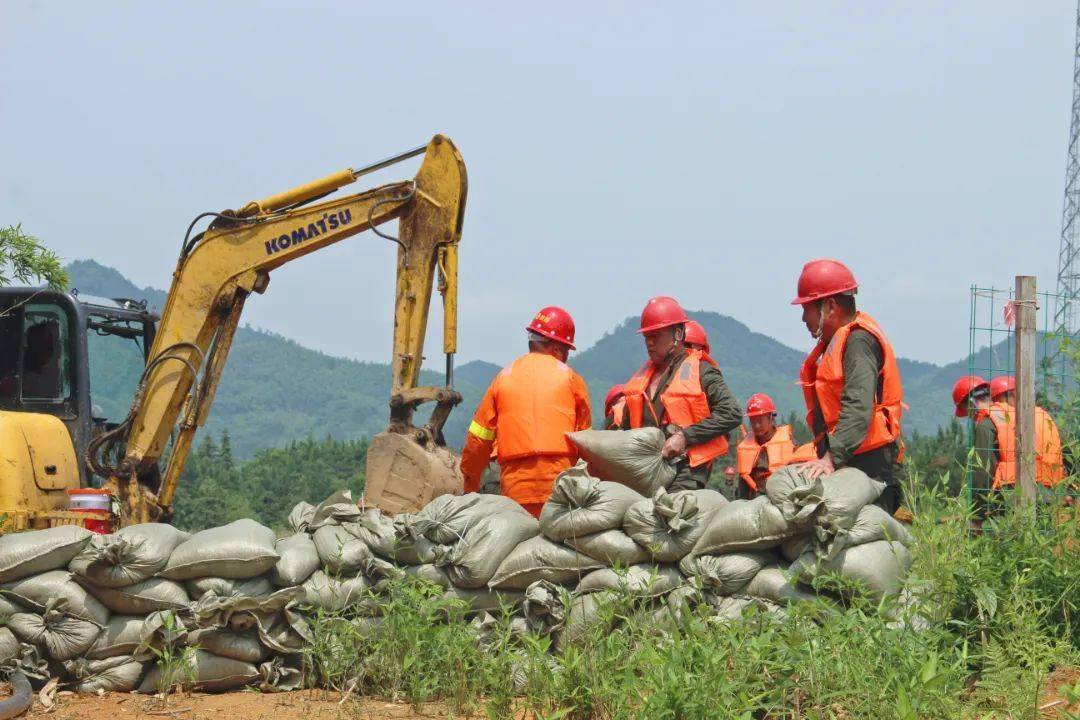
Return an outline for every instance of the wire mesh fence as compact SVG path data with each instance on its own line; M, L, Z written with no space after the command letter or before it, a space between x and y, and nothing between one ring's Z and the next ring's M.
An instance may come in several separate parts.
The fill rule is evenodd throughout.
M1075 337L1064 336L1055 325L1055 310L1061 298L1050 292L1037 292L1035 348L1035 381L1036 401L1035 426L1036 478L1040 494L1048 499L1062 493L1075 493L1075 488L1063 480L1073 475L1074 459L1080 457L1073 431L1080 407L1076 369L1080 350ZM1015 481L1016 465L1011 436L1015 418L1014 399L1008 393L992 397L988 388L970 393L968 409L968 437L969 457L967 477L968 493L979 513L985 514L1001 504ZM1014 290L972 285L971 292L968 374L990 382L1013 377L1016 367ZM1001 388L994 382L995 392Z

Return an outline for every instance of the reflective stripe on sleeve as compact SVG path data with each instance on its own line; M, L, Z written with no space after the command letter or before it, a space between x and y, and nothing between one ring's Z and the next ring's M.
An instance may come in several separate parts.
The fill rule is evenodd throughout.
M478 423L476 421L472 421L469 428L469 432L482 440L489 441L494 439L496 435L495 431L493 429L489 429Z

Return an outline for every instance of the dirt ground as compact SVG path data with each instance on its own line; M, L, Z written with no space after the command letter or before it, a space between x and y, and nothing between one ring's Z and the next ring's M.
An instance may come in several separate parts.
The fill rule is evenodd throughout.
M56 707L48 712L35 697L34 708L24 717L56 720L126 720L130 719L169 720L413 720L420 718L441 718L450 716L445 706L434 704L416 711L408 705L366 699L341 702L340 696L314 691L306 691L272 694L242 691L220 694L197 694L174 698L166 705L153 698L136 694L112 693L99 696L78 696L66 693L56 696ZM8 696L8 688L0 684L0 700Z

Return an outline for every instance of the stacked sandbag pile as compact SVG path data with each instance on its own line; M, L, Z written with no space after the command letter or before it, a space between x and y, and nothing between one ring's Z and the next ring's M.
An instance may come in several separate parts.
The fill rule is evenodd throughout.
M439 496L415 514L390 517L376 509L359 507L346 490L334 494L317 506L300 502L288 517L289 533L279 539L271 529L247 519L190 534L164 524L135 525L106 536L69 526L0 536L0 670L17 668L37 681L57 677L78 691L161 689L163 654L184 665L198 689L221 690L256 684L266 690L296 688L302 683L300 655L313 644L312 618L348 621L377 633L386 596L410 577L434 583L458 609L446 621L469 620L480 635L496 625L495 616L508 611L513 632L551 635L554 648L579 638L600 619L633 614L667 624L697 605L722 622L736 620L751 604L779 614L790 602L818 600L822 586L838 608L859 590L874 601L900 592L909 562L907 529L873 504L883 487L859 471L847 469L813 480L794 466L775 473L758 499L729 502L715 490L669 491L673 470L659 455L663 437L654 433L588 431L573 434L586 459L559 475L538 521L508 498L490 495ZM818 579L834 575L855 583L823 584Z

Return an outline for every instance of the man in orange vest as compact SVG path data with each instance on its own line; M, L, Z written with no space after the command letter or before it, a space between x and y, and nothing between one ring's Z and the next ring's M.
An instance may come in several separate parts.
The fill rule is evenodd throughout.
M725 383L722 373L701 351L684 347L685 329L688 319L683 309L674 298L662 296L650 299L642 313L639 334L643 334L649 359L641 366L624 386L625 410L621 428L626 429L653 426L663 428L668 438L661 451L665 459L676 460L677 474L669 489L676 490L703 488L708 480L712 460L728 452L727 435L741 424L741 414L738 402Z
M763 492L767 478L784 465L813 461L818 457L812 442L802 446L796 446L790 425L776 426L776 405L766 393L756 393L748 399L745 414L750 422L752 433L743 439L736 448L736 460L737 472L742 481L736 489L736 497L740 499L751 499Z
M1035 405L1035 423L1036 481L1048 488L1052 487L1063 480L1067 474L1064 465L1062 444L1058 427L1050 414L1043 408ZM1016 385L1014 377L1006 375L993 378L989 384L991 401L1014 411L1016 406L1015 391Z
M990 386L981 376L970 375L959 378L954 384L952 394L956 417L969 417L974 423L973 434L972 485L972 499L977 525L988 515L991 489L996 489L996 479L999 474L1005 475L1011 462L1015 473L1015 464L1012 457L1012 450L1014 446L1014 431L1011 425L1010 416L999 407L997 412L992 413Z
M828 473L838 468L854 467L885 483L886 488L876 503L891 514L898 510L902 500L900 484L902 393L901 379L893 349L884 332L873 318L857 310L855 300L858 284L850 270L841 262L829 259L817 259L805 264L798 282L798 295L791 303L802 307L802 320L817 343L804 362L800 374L807 411L807 422L814 433L819 459L809 464L812 473Z
M513 499L536 517L550 495L555 477L576 462L576 453L566 437L567 433L590 428L592 422L587 388L583 379L566 364L569 353L574 347L575 326L570 314L560 307L550 306L539 311L528 326L529 352L502 369L491 383L470 424L460 462L466 492L478 491L482 474L495 447L501 472L500 481L501 494Z

